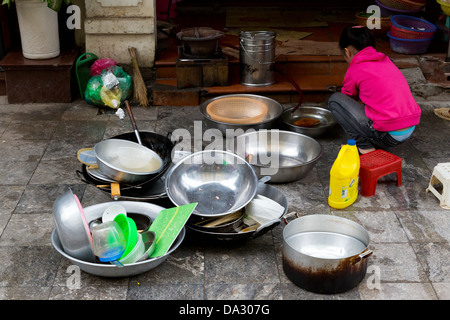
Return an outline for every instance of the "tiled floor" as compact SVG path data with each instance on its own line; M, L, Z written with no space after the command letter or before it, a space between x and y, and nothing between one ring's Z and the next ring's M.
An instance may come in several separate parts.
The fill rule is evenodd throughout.
M450 212L441 208L436 197L425 191L436 163L450 161L448 142L450 122L436 117L431 110L437 105L429 102L422 106L424 111L422 120L411 140L390 151L403 159L403 185L397 188L394 177L388 176L379 181L375 197L359 197L353 205L343 210L330 209L327 203L329 172L340 145L346 139L338 127L329 135L318 139L323 148L323 156L312 171L303 179L296 182L274 186L283 192L289 201L288 212L296 211L302 215L313 214L330 214L348 218L361 224L371 236L370 248L375 252L369 257L367 277L355 288L341 294L324 295L308 292L294 285L282 271L282 223L257 239L232 245L215 245L192 239L188 234L182 244L168 259L155 269L133 277L116 279L96 277L81 271L80 289L70 289L70 262L58 254L51 244L50 235L54 227L52 208L54 200L70 187L79 196L84 207L112 199L95 187L82 182L75 172L81 168L76 156L77 150L124 132L133 132L129 118L121 120L110 110L99 109L79 100L69 104L47 104L9 105L4 100L0 105L0 193L2 197L0 212L0 299L34 299L51 300L58 299L199 300L259 300L335 299L350 300L394 299L450 299ZM197 107L168 106L143 108L136 106L132 108L140 131L153 131L164 135L178 128L184 128L193 133L195 125L201 125L201 115Z

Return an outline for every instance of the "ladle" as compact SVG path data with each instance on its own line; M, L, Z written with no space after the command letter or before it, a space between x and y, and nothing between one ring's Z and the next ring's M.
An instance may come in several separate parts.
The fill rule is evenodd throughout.
M132 126L136 136L137 140L140 145L143 145L142 142L138 129L136 123L135 119L128 101L126 100L125 99L125 104L129 115L131 120Z

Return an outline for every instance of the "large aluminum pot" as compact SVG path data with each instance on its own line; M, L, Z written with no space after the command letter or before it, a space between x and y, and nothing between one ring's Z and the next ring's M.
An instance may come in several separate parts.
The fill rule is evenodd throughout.
M269 129L276 128L278 122L284 110L282 105L278 102L272 99L262 96L250 94L232 94L213 98L206 101L200 105L200 111L203 116L203 123L210 129L218 129L225 137L227 134L227 130L231 130L228 134L234 133L235 136L248 130ZM229 98L230 97L252 98L262 102L269 108L267 113L261 122L253 124L244 124L226 123L212 119L206 110L210 103L219 99Z
M290 280L300 287L309 291L320 293L335 293L347 291L357 286L365 276L367 268L367 259L373 252L368 249L369 241L369 234L362 226L357 223L347 219L331 215L316 214L300 217L289 222L285 221L286 225L283 231L283 270Z
M269 175L271 183L285 183L299 180L305 177L313 168L322 155L322 146L314 139L299 133L277 130L261 130L254 132L249 132L236 137L234 145L234 152L240 156L246 158L255 170L259 178Z

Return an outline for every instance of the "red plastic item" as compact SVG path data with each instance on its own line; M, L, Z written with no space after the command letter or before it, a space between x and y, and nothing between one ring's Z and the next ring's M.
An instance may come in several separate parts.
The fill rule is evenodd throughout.
M402 186L402 160L401 158L383 150L376 150L360 156L360 168L359 175L361 190L361 196L370 197L375 194L377 182L379 178L394 172L397 174L397 186Z
M117 66L117 62L115 60L107 58L100 58L95 61L90 68L90 75L93 76L100 75L103 69L113 66Z
M395 37L405 39L429 39L433 38L434 34L434 32L423 32L415 30L408 30L403 28L399 28L390 23L390 31L392 36Z

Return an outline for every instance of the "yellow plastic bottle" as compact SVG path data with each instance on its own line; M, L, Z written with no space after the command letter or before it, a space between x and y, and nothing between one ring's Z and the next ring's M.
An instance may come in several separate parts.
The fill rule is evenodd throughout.
M355 140L352 139L348 140L347 145L342 146L336 159L330 171L330 188L328 200L329 207L330 206L337 209L342 209L347 207L354 203L358 195L358 181L360 165L360 160L358 151Z

